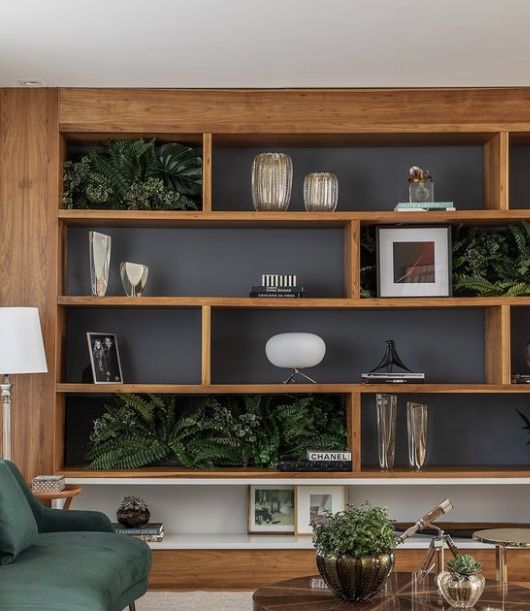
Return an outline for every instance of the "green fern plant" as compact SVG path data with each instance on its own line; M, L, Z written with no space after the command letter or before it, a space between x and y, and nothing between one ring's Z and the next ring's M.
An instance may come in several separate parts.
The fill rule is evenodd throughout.
M116 394L113 404L105 405L105 413L94 422L88 453L89 467L96 469L133 469L166 460L173 460L189 468L213 469L224 466L251 466L276 469L280 460L305 458L307 450L343 450L346 446L346 435L344 405L335 398L320 395L301 397L275 397L255 395L231 396L227 395L203 397L197 406L191 402L181 410L177 409L175 398L167 395L148 395Z
M157 147L154 141L138 140L120 140L109 142L105 147L94 146L78 161L68 161L64 162L63 191L63 201L67 208L81 208L100 207L116 209L154 209L158 210L189 209L198 209L194 197L200 195L202 188L202 161L190 147L177 143L167 143Z

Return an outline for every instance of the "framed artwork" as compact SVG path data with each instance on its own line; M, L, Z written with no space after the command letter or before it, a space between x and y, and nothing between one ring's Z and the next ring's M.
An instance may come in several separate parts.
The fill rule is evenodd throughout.
M312 535L313 531L313 525L317 524L325 519L325 514L328 510L333 513L339 512L345 510L347 499L347 491L345 486L318 486L308 485L308 486L296 486L296 529L295 531L297 535Z
M253 534L263 533L268 534L293 534L295 529L295 491L294 486L282 485L255 485L249 487L249 498L248 533Z
M379 297L446 297L451 295L451 279L452 275L451 254L451 231L449 226L417 226L382 227L376 227L377 251L377 284Z
M87 332L87 337L88 347L94 384L110 384L123 383L123 379L119 354L117 338L115 334L111 333Z

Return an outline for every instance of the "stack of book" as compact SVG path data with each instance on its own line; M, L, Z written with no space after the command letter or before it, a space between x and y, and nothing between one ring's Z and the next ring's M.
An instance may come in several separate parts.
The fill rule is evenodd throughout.
M253 286L250 293L250 297L259 298L300 298L305 296L305 288L297 285L297 275L264 274L260 285Z
M456 209L453 202L403 202L397 204L394 210L402 212L408 212L439 211L455 211Z
M163 523L150 523L142 527L130 528L125 527L122 525L117 523L113 523L114 530L117 534L121 534L138 538L146 542L160 542L164 539L165 533Z
M351 452L325 451L315 451L307 450L307 460L302 459L294 461L283 461L279 463L279 471L285 471L352 471L352 459Z
M362 383L367 384L382 384L386 383L399 384L416 384L425 382L425 373L415 372L370 372L362 374Z

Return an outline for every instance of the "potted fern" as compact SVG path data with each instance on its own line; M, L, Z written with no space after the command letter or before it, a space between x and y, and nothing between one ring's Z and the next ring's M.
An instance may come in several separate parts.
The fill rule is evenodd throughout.
M316 561L319 572L329 588L335 595L344 600L357 602L365 600L380 590L389 576L394 566L394 556L393 551L397 543L394 528L386 508L363 504L359 506L348 505L345 511L333 514L329 512L323 521L313 527L313 541L316 551Z
M445 599L452 607L459 608L473 608L478 601L483 592L485 585L485 579L481 572L481 563L477 562L471 555L458 555L450 560L447 564L447 571L440 573L437 577L437 582L439 590Z

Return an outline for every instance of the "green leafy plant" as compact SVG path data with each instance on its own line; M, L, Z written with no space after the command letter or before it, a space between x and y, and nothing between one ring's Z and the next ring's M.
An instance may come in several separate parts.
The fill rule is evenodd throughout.
M480 573L482 564L475 560L474 557L468 554L463 555L458 555L454 557L447 562L447 570L452 573L455 573L461 576L471 576Z
M135 496L125 496L120 504L118 511L120 510L127 511L144 511L148 509L146 502L142 498Z
M452 275L453 291L455 295L482 296L494 296L498 295L517 296L530 295L530 222L523 222L503 227L473 227L461 225L453 228L452 243ZM361 235L361 260L368 262L361 265L361 297L373 297L376 293L375 240L372 226L364 229Z
M277 398L256 395L230 396L206 396L197 406L189 405L178 411L174 398L167 395L153 395L143 396L128 394L115 395L113 404L105 405L105 413L94 422L87 456L90 468L99 469L132 469L166 460L174 460L189 468L215 468L221 466L253 466L265 468L276 468L280 460L305 458L308 449L343 450L346 446L345 407L335 399L321 395Z
M110 141L105 147L97 146L92 147L77 161L68 161L64 162L63 191L63 200L66 207L75 208L148 209L164 210L177 209L198 209L193 197L200 195L202 188L202 161L192 148L178 143L168 143L158 146L152 141L138 139Z
M355 557L381 553L390 553L396 546L397 542L393 524L388 515L388 510L384 507L375 507L365 503L357 506L349 504L343 512L334 513L328 513L323 521L313 527L313 541L317 554L328 557L338 557L345 554L350 554Z

